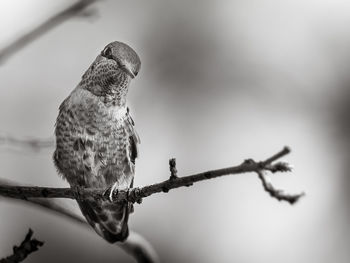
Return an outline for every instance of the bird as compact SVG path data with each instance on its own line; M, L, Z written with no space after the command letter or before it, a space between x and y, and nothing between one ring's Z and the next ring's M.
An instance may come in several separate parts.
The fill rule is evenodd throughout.
M126 240L129 234L128 222L129 214L134 211L131 202L113 203L112 193L116 190L125 189L133 187L135 168L135 160L138 155L138 146L140 139L135 129L135 125L126 102L130 82L137 76L141 66L140 58L132 48L123 42L114 41L105 46L101 52L83 75L80 82L60 106L55 125L56 148L53 154L53 160L59 174L66 179L72 188L111 188L110 200L94 200L93 198L77 199L80 209L87 221L98 234L109 243L122 242Z

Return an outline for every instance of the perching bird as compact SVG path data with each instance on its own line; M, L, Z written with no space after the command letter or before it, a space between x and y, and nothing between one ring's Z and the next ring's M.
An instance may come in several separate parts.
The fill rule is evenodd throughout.
M112 42L105 47L85 73L78 85L64 101L60 106L55 128L56 142L56 149L53 156L54 162L59 172L69 183L71 187L102 188L113 186L112 189L125 189L133 186L133 182L135 167L135 160L137 156L137 146L140 141L134 128L134 124L126 104L126 98L130 82L139 72L141 64L139 57L132 48L122 42ZM129 203L116 204L106 201L87 199L78 201L81 210L88 222L100 236L109 242L124 241L128 236L128 217L133 208Z

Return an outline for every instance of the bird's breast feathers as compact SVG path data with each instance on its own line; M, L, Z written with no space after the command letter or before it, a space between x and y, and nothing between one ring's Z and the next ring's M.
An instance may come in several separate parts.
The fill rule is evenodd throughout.
M95 118L104 117L109 121L114 120L117 124L123 122L121 121L127 117L127 107L125 106L119 107L121 106L106 106L99 97L95 96L90 92L88 90L77 87L70 95L64 105L67 109L76 108L80 108L80 109L90 113L94 110L94 114L98 116L88 116L92 118L97 117Z
M82 164L87 165L93 174L97 174L104 171L106 166L119 173L118 171L127 174L133 174L135 159L137 156L137 145L139 142L139 138L134 128L134 123L130 116L126 107L112 106L106 106L101 99L87 91L78 87L70 95L62 104L60 108L60 112L56 124L56 143L57 148L54 159L59 170L70 182L68 173L75 171L81 170ZM77 146L82 145L82 147Z

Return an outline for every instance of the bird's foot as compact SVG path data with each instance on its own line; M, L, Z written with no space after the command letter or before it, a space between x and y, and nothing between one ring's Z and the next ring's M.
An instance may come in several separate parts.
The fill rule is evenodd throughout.
M115 191L115 194L118 194L118 188L119 184L117 181L116 184L115 182L111 188L109 195L109 199L112 203L113 201L113 195Z
M84 188L78 185L74 186L71 186L71 189L74 191L75 199L78 200L82 199L82 192Z

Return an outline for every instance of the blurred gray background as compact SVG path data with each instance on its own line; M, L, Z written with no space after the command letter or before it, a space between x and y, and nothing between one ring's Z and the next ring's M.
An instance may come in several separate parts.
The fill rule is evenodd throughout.
M286 158L295 168L292 174L273 175L274 184L291 192L306 191L307 196L294 206L271 199L264 191L255 174L236 175L199 183L190 188L181 188L166 194L158 194L145 199L142 205L136 205L130 220L131 228L146 237L155 247L163 262L267 262L272 263L349 262L350 227L349 222L350 150L350 77L348 73L350 68L350 2L305 0L209 1L192 0L164 1L120 1L104 0L93 5L87 10L98 12L90 17L78 16L56 27L12 56L0 65L0 133L21 137L47 138L52 136L59 105L79 81L81 76L105 45L114 40L126 42L136 50L142 61L141 73L131 84L128 103L142 141L140 157L137 161L135 184L139 186L166 180L169 175L168 159L176 156L179 176L238 164L246 158L265 159L288 144L294 151ZM38 252L31 254L25 262L133 262L132 258L119 248L106 243L92 231L65 219L20 203L0 199L0 257L11 254L13 245L20 243L30 226L36 237L46 243ZM73 1L1 0L0 5L0 47L4 47L14 39L70 5ZM33 185L63 187L69 185L57 175L51 159L53 148L39 152L11 151L0 148L1 177ZM67 205L79 212L73 201L67 201Z

